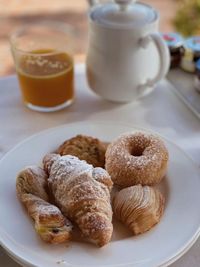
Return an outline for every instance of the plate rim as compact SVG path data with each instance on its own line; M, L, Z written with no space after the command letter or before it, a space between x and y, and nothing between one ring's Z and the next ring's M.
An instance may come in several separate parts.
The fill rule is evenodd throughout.
M33 134L29 136L15 145L0 159L0 166L5 159L14 151L19 147L33 139L39 137L37 136L48 134L48 132L57 131L55 130L73 126L75 124L84 124L82 125L88 124L92 125L94 124L98 125L100 124L109 125L115 122L112 120L79 120L74 122L70 122L56 126L57 127L51 127ZM194 161L188 153L184 151L181 147L164 135L155 130L151 128L146 128L142 126L138 125L132 125L131 123L127 123L119 122L119 126L123 126L133 130L143 131L148 132L155 134L159 136L165 140L173 146L187 158L196 170L198 173L200 168L199 168L198 164ZM178 251L173 255L169 258L155 267L160 267L169 266L185 254L194 244L197 240L200 235L200 223L199 226L195 233L191 238L185 245L181 247L180 251ZM0 235L0 245L16 260L17 260L23 264L27 264L32 267L43 267L40 265L35 265L28 260L23 258L22 256L18 256L16 253L9 249L9 247L4 244L4 241L2 241L2 237ZM130 264L125 264L119 266L122 267L130 267ZM117 265L114 264L109 267L113 267ZM98 267L103 267L103 265L99 265ZM75 264L71 266L76 266Z
M60 128L63 128L69 125L74 124L83 124L87 123L102 124L107 124L114 123L114 121L112 120L78 120L74 122L68 122L64 124L61 124L57 126L48 128L35 133L27 137L23 140L22 140L17 143L3 155L0 159L0 164L7 156L24 143L25 143L33 138L34 138L42 134L44 134ZM134 125L134 126L129 123L125 123L120 121L117 123L121 126L129 127L130 129L132 128L133 130L136 129L154 134L155 134L166 140L171 144L177 148L182 153L196 166L196 168L200 170L200 168L198 164L193 159L193 158L178 145L169 138L164 135L165 134L160 134L159 132L152 128L146 128L137 124Z

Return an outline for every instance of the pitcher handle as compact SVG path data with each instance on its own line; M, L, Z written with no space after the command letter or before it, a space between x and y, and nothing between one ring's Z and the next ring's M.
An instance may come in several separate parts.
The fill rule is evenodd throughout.
M139 94L142 94L144 90L148 87L152 87L153 86L159 81L164 78L167 73L169 69L170 63L170 59L169 50L163 39L159 33L152 33L140 39L140 46L145 49L148 47L149 43L153 41L158 51L160 60L160 65L158 71L158 72L154 78L149 78L145 83L141 84L138 86Z

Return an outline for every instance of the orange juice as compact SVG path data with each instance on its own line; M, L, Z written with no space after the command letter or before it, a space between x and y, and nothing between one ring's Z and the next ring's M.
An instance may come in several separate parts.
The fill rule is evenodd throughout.
M68 101L72 100L74 96L73 73L73 61L71 57L66 53L62 52L57 52L48 48L43 50L35 50L27 55L21 56L17 70L18 77L24 100L25 103L31 104L35 106L44 107L54 107L63 104Z

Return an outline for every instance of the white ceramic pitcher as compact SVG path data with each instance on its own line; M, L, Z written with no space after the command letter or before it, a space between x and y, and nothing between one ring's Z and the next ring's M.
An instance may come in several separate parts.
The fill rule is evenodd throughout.
M105 99L118 102L129 102L150 91L158 81L160 81L167 73L169 66L169 51L158 31L159 17L158 12L150 6L142 3L136 3L130 0L114 0L116 1L105 3L97 3L89 10L89 43L86 62L88 84L94 92Z

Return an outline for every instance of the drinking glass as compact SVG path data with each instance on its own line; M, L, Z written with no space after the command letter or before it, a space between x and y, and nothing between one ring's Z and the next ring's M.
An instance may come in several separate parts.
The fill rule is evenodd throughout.
M74 65L73 60L74 36L74 31L70 26L63 23L41 22L41 23L29 25L19 29L11 35L10 41L11 45L11 49L22 95L25 105L31 109L38 111L49 112L59 110L68 106L73 102L74 96Z

